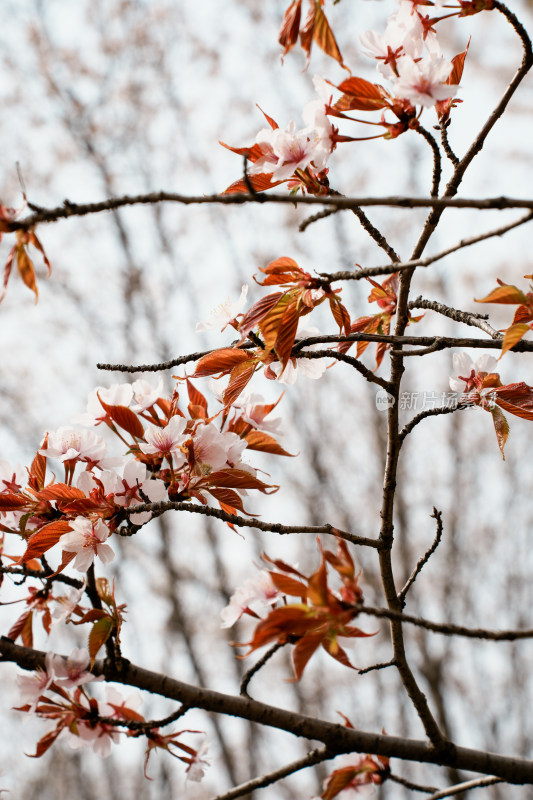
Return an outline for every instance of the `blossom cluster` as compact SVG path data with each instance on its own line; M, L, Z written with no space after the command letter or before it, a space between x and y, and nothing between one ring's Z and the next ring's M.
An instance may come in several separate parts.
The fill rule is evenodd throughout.
M35 714L48 723L48 729L38 742L35 756L42 756L59 737L64 738L72 749L90 747L104 758L110 755L112 744L118 742L121 734L135 737L143 733L149 732L145 763L145 775L149 757L155 746L170 751L171 746L181 752L172 754L187 764L187 778L192 781L200 781L209 762L207 758L207 743L203 741L198 750L178 740L183 731L163 736L156 725L148 724L138 710L142 702L141 696L135 691L125 699L117 689L111 686L106 687L106 701L99 701L88 693L86 685L104 679L95 677L89 670L89 653L81 649L74 649L68 659L53 653L47 653L45 660L45 669L38 669L26 676L19 676L17 680L20 692L20 706L15 710Z

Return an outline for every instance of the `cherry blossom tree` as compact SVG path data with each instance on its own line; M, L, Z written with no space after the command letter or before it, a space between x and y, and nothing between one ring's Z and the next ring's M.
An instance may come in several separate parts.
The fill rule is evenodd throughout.
M304 20L301 0L294 0L283 14L279 42L288 61L299 44L308 64L317 46L350 75L339 82L314 78L318 98L304 105L302 129L292 120L282 129L271 115L249 146L223 145L237 156L238 177L218 195L190 195L166 191L110 196L101 201L42 207L25 194L22 208L1 207L0 232L12 240L4 269L3 296L10 291L15 268L26 287L38 297L38 257L53 281L53 255L42 245L41 229L65 218L88 217L130 206L275 204L320 207L303 221L303 228L348 211L389 261L384 265L333 271L306 269L294 258L277 253L255 274L256 290L243 286L238 300L227 299L197 329L226 335L218 348L172 356L160 364L99 364L100 371L131 374L172 370L172 390L144 378L94 387L76 425L48 429L27 467L0 461L1 575L25 606L0 641L1 660L21 666L19 713L45 722L32 755L41 758L64 740L74 749L88 747L104 758L126 738L144 742L144 772L148 779L155 751L179 760L188 782L201 782L212 761L204 733L186 719L194 710L238 718L312 742L306 754L218 793L219 800L249 795L308 767L327 764L314 794L325 799L354 797L377 787L385 798L403 790L437 798L503 783L533 784L533 762L519 754L464 746L450 732L436 698L427 698L422 682L433 684L412 653L416 641L427 664L438 664L427 645L429 635L492 643L529 641L533 633L526 623L499 630L485 620L469 626L405 610L446 535L446 518L433 507L434 542L419 551L404 581L398 561L411 556L397 534L401 529L403 449L428 418L489 411L502 459L510 432L508 415L533 420L533 390L517 367L511 383L501 380L511 355L533 349L526 335L533 324L531 275L479 289L477 303L517 306L500 331L484 315L413 295L418 273L456 251L508 233L533 219L533 201L506 197L478 199L457 196L466 172L479 156L533 63L531 42L522 21L499 0L447 3L442 0L398 0L381 30L359 30L362 53L377 63L378 83L354 75L342 55L325 2L312 0ZM133 664L122 644L129 623L118 577L112 581L109 564L119 559L124 541L141 538L173 512L184 521L199 516L218 521L232 537L250 530L282 534L278 553L267 544L243 585L234 587L219 609L221 629L243 624L247 641L231 643L241 661L261 649L261 657L243 671L239 695L220 691ZM259 379L292 387L298 376L327 381L330 373L352 367L387 418L379 523L373 535L361 535L352 515L350 524L266 522L250 509L258 493L273 511L279 483L262 469L264 455L298 462L281 441L282 388L272 401L254 392ZM378 701L373 719L362 726L347 705L319 714L305 707L295 710L254 698L250 686L268 685L271 661L279 650L291 655L284 678L302 685L321 652L355 680L378 681L382 673L394 673L395 697L415 715L423 739L395 733ZM451 142L470 45L448 54L440 30L458 31L469 17L510 27L523 54L513 79L461 158ZM336 161L376 138L382 147L395 147L397 138L418 136L430 148L433 164L429 196L349 197L332 187ZM438 406L428 404L410 415L403 385L414 359L453 349L453 374ZM527 213L425 256L426 247L452 207L485 210L526 208ZM363 209L375 206L428 209L409 258L402 260L389 234L374 224ZM63 655L35 647L34 624L38 618L47 636L54 625L83 626L88 647ZM310 533L318 538L303 567L281 549L281 542ZM476 337L433 333L428 312L479 331ZM120 692L120 685L162 697L169 711L154 719L143 711L141 695ZM353 311L349 286L362 280L370 290L364 315ZM378 661L373 643L379 619L388 660ZM301 319L312 314L332 331L324 334ZM328 448L329 429L314 433L318 448ZM366 650L371 656L368 667L354 667ZM207 631L206 648L222 647ZM491 351L472 359L464 349ZM327 682L329 660L322 661L322 680ZM358 429L342 434L357 442ZM466 582L483 579L472 571Z

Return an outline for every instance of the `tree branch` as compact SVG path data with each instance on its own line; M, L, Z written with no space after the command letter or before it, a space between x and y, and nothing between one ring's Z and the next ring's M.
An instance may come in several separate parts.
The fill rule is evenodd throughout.
M459 746L452 746L439 750L427 742L375 733L369 733L269 705L252 699L229 695L184 683L167 676L149 671L123 660L120 669L109 661L97 660L92 671L96 676L103 675L106 680L134 687L207 711L234 716L286 731L298 737L322 742L332 755L351 752L366 753L443 766L452 765L458 769L496 776L512 784L533 783L533 760L501 755ZM46 653L17 645L5 637L0 637L0 652L3 661L16 663L25 670L44 669Z

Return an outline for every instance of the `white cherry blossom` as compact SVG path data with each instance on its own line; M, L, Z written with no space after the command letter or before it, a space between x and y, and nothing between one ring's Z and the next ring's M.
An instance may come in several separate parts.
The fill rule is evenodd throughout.
M262 569L256 576L247 580L243 585L237 589L230 599L229 604L219 612L222 620L221 627L226 628L233 626L248 608L259 614L268 610L277 600L281 595L274 585L269 572Z
M483 354L474 361L466 352L453 353L453 367L455 375L450 377L449 384L452 391L463 393L470 391L473 387L473 381L476 375L483 373L489 374L495 371L498 363L495 357L487 354Z
M416 62L408 55L398 61L399 78L393 80L395 96L408 100L414 105L421 105L425 107L431 107L437 101L446 99L455 95L458 89L458 85L450 85L446 83L452 69L452 64L442 57L428 56Z
M135 460L131 460L126 463L124 470L123 478L118 477L116 488L114 492L114 500L118 505L127 507L145 502L141 495L139 490L148 497L150 502L160 502L168 498L164 482L159 479L147 479L147 469L145 464ZM130 514L130 521L136 525L141 525L149 521L152 515L150 511Z
M186 770L186 774L187 780L194 782L200 782L203 778L205 774L205 770L211 763L210 759L206 756L209 748L209 743L206 737L202 742L196 751L195 755L191 757L189 764Z
M246 446L246 441L233 432L220 432L213 422L206 424L201 422L194 432L193 445L196 468L202 475L208 475L229 466L233 467L240 463L241 455Z
M128 407L131 401L133 394L132 386L128 383L114 384L109 387L98 386L90 392L88 396L86 412L82 414L75 415L72 420L75 424L79 424L87 426L97 426L106 419L106 413L100 401L99 397L108 405L119 405Z
M69 656L65 658L59 654L47 653L46 659L47 673L52 677L54 682L66 689L76 687L92 681L96 680L95 676L88 670L90 659L88 651L82 648L74 648Z
M75 569L84 573L93 563L95 556L99 557L104 564L108 563L114 559L114 552L110 545L105 543L110 534L108 527L99 519L95 522L83 516L79 516L69 523L72 530L61 537L60 544L64 551L77 553L73 564Z
M185 461L185 457L181 451L181 447L188 437L184 432L186 427L186 421L184 417L174 415L165 427L152 427L147 429L145 433L146 443L140 443L139 446L142 452L146 454L159 454L168 457L172 456L174 466L179 468Z
M144 379L135 380L132 385L133 395L133 401L130 408L137 414L151 407L163 394L163 379L159 378L157 386L153 387L151 383Z
M78 430L72 427L64 426L48 434L47 447L40 449L39 453L50 458L56 458L63 462L72 460L102 463L106 450L106 444L103 438L93 431Z
M222 303L210 312L210 318L206 321L199 322L196 326L196 331L202 331L214 329L224 330L244 308L249 288L247 284L243 284L241 290L240 296L237 300L232 302L229 297Z

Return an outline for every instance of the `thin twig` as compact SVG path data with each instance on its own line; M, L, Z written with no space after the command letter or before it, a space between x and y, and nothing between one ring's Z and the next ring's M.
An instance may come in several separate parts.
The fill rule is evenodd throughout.
M359 613L409 624L444 635L453 635L490 641L513 641L533 638L533 629L497 631L479 628L473 628L447 623L435 623L420 617L405 614L401 612L383 608L375 608L367 606L362 606Z
M438 195L439 188L442 171L441 157L438 145L432 134L420 125L415 130L426 140L432 149L434 162L432 182L431 195L433 197L437 197Z
M258 660L256 664L247 671L243 676L240 686L240 696L249 696L247 689L252 678L270 659L274 654L286 644L286 642L277 642Z
M213 800L234 800L245 795L249 794L256 789L262 788L271 785L284 778L304 768L320 763L333 757L328 748L317 748L302 758L272 772L244 783L222 794L216 796Z
M391 667L397 666L397 661L393 659L391 661L376 664L362 669L358 669L358 674L361 675L366 674L372 671L380 670Z
M514 221L505 225L491 230L482 234L462 239L456 244L431 256L395 263L391 265L386 265L360 269L353 271L338 271L334 273L319 273L320 277L330 281L343 280L359 280L366 277L392 273L398 271L406 270L416 267L426 267L454 252L490 238L503 235L509 231L526 223L533 219L533 212L530 212Z
M456 403L458 404L425 410L416 415L412 420L403 427L399 434L400 439L403 441L405 438L414 428L418 424L424 419L433 416L437 416L452 413L459 410L463 410L467 408L472 408L472 406Z
M432 517L436 520L437 526L437 531L433 543L418 562L406 583L398 595L398 598L403 608L405 604L406 595L420 573L429 560L429 559L436 550L441 540L443 531L442 512L437 510L434 506Z
M446 155L455 168L459 163L459 158L456 156L451 147L448 138L448 123L446 121L442 120L440 124L441 139L441 143L444 151Z
M128 507L124 512L128 515L145 511L149 511L159 515L169 510L184 511L214 517L241 527L248 527L270 532L275 532L282 535L296 533L331 534L357 545L367 546L376 548L380 547L378 540L359 536L343 531L330 524L320 526L292 525L284 525L280 523L271 523L260 521L256 519L250 519L209 506L196 505L190 502L173 501L156 503L146 503ZM120 534L121 530L117 529L116 533Z
M410 301L408 305L409 309L425 309L432 310L455 321L463 323L470 326L476 327L487 333L494 339L502 339L504 335L492 327L486 320L488 315L482 315L463 311L449 307L441 303L424 299L420 295L416 300Z
M44 208L20 220L6 223L10 231L34 229L38 224L50 223L73 217L80 217L114 210L120 207L168 202L186 205L206 205L210 204L231 205L243 205L249 203L275 203L289 205L308 205L329 206L339 210L354 210L361 207L394 207L408 209L429 207L441 209L448 208L470 208L482 210L521 208L533 209L533 199L502 196L483 198L459 198L448 196L430 198L416 197L404 195L373 197L313 196L308 195L297 197L292 195L276 193L268 194L255 193L198 195L188 195L164 191L110 197L102 201L91 203L73 203L66 199L60 207ZM513 91L505 95L506 105L516 87L513 80ZM398 256L393 259L399 261Z
M431 787L425 786L411 782L399 776L389 773L389 780L396 783L401 785L411 790L411 791L415 791L427 793L431 793L437 791L435 787Z
M348 364L355 368L367 381L377 384L387 391L390 391L390 383L384 379L376 375L359 360L344 353L337 351L326 350L304 351L300 350L290 356L297 358L312 359L331 358Z
M333 215L338 212L339 208L329 208L316 213L308 217L300 223L298 228L299 232L304 232L309 226L315 222Z
M443 790L438 790L425 800L440 800L474 789L488 786L503 782L502 779L495 777L487 777L485 778L476 779L460 783Z

